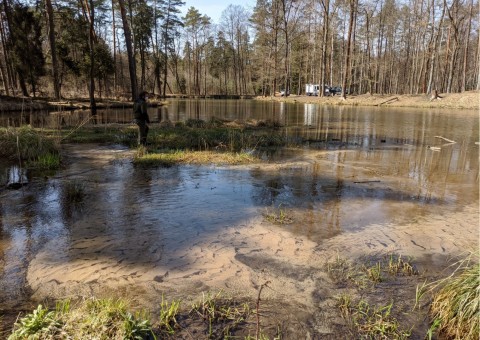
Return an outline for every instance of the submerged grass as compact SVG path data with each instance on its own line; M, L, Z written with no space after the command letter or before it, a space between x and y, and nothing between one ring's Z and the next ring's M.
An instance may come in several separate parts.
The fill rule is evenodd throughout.
M382 282L386 282L396 277L418 275L418 272L415 268L410 259L406 259L400 255L395 254L391 254L363 263L354 263L338 256L332 261L326 263L327 272L334 283L339 284L345 284L352 283L358 288L362 289L371 287Z
M78 203L82 201L84 199L85 195L85 186L83 182L76 180L71 180L73 181L69 181L64 184L64 198L67 203Z
M407 339L410 335L410 331L402 329L397 320L390 314L393 306L393 302L387 305L379 307L372 306L363 300L360 300L356 306L355 305L351 312L353 322L361 336L371 339L381 338L382 339Z
M251 309L247 303L239 303L231 297L226 297L224 293L221 291L215 294L207 293L202 293L202 299L194 303L190 311L190 315L196 315L202 318L207 328L207 335L209 339L214 338L219 338L226 339L232 337L231 332L235 330L239 325L247 320L251 313Z
M345 289L337 298L336 306L346 322L349 331L353 334L352 338L373 339L408 339L413 331L402 326L400 322L405 323L405 310L409 303L403 297L397 300L399 295L386 295L392 285L396 285L409 279L404 276L415 275L413 271L407 268L414 268L413 264L398 254L392 254L385 256L374 256L361 262L349 261L337 255L335 259L326 263L326 272L338 288ZM414 297L410 297L413 305Z
M278 208L279 209L272 208L274 209L267 209L263 215L266 220L271 223L276 224L290 224L294 221L292 217L288 214L287 210L281 207L281 204Z
M370 305L366 300L362 299L355 303L353 297L347 294L341 294L337 299L336 305L340 310L342 317L348 321L358 338L377 339L406 339L410 336L411 332L402 328L396 318L392 316L393 302L387 305L379 307Z

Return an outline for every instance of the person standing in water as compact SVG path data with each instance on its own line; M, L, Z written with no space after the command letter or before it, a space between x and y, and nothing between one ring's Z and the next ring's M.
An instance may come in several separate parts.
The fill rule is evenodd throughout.
M149 129L148 125L150 121L147 109L148 92L144 91L141 91L137 99L134 103L133 107L135 122L137 124L139 133L138 136L138 145L147 146L147 137Z

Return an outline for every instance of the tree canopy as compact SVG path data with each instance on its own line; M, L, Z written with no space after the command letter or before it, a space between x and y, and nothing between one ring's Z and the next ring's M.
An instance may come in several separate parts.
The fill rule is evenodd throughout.
M3 0L0 4L0 92L9 95L68 97L83 95L132 98L140 88L161 96L174 95L274 95L282 90L298 94L304 93L306 83L343 87L343 93L414 94L437 92L457 92L479 89L479 0L259 0L252 10L240 5L227 5L217 23L194 7L188 8L182 18L184 2L180 0L151 0L129 1L84 0L40 1Z

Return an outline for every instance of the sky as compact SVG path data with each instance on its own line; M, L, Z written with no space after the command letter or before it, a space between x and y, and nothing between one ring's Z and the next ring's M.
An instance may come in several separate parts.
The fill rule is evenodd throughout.
M211 18L213 23L218 24L220 20L221 14L230 4L236 5L240 5L244 6L247 10L252 11L256 3L256 0L246 0L234 2L227 0L184 0L185 4L182 9L182 17L187 13L189 7L195 7L202 15L205 14Z

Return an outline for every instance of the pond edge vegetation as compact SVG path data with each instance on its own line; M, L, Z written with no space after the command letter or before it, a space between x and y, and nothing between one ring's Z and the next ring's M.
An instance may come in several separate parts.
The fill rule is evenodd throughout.
M200 120L190 119L185 122L172 123L167 120L158 125L151 126L148 141L148 147L136 146L137 127L132 124L123 125L81 126L68 129L43 129L24 126L17 128L0 128L0 156L12 162L20 162L23 167L31 169L48 170L60 168L62 163L60 152L62 143L100 143L121 144L136 150L133 160L134 164L144 166L171 166L175 164L223 164L232 165L253 163L260 161L254 154L259 148L285 147L288 142L278 129L278 123L267 121L255 121L243 123L225 121L213 118L207 122Z
M154 313L142 309L132 312L129 308L133 303L117 298L98 299L93 297L59 301L50 309L41 304L29 314L18 316L8 340L31 338L49 339L66 338L79 339L92 337L114 339L174 339L184 335L192 329L206 339L237 339L252 340L285 339L280 328L264 324L260 307L262 289L268 288L269 281L259 287L257 299L241 299L224 291L205 292L191 304L178 299L169 300L162 295L160 306ZM406 313L398 309L393 301L371 302L370 297L380 294L376 289L379 282L421 275L415 269L413 259L396 254L391 254L354 263L338 256L325 264L325 271L332 282L338 286L341 293L335 297L337 313L344 319L348 334L355 338L384 339L409 339L412 335L413 325L409 326L399 322L398 316ZM428 313L430 327L423 336L427 339L442 337L456 339L477 339L479 332L480 277L478 255L473 255L455 264L457 267L449 277L417 286L417 294L408 299L416 304L411 306L410 313L421 309ZM380 272L380 276L369 273L372 267ZM429 300L421 305L420 300Z

